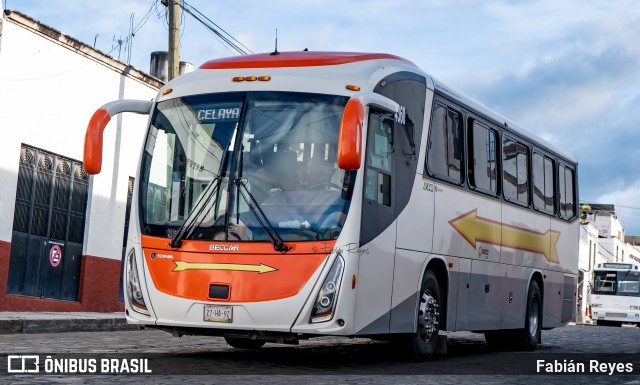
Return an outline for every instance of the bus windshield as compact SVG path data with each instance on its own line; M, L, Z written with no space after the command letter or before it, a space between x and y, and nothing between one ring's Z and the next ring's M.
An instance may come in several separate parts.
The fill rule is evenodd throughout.
M337 167L337 141L342 113L348 97L286 92L249 92L212 94L188 96L160 102L153 112L143 154L140 187L141 232L147 235L173 238L186 222L193 227L184 232L184 239L232 241L270 241L269 230L274 231L285 241L324 240L335 239L341 231L350 202L356 172L346 172Z
M628 271L595 271L593 294L608 295L636 296L640 297L640 271Z

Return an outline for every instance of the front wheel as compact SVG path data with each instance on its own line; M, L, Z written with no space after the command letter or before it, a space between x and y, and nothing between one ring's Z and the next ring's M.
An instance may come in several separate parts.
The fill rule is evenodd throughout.
M406 336L405 345L412 358L417 361L424 361L430 359L436 350L438 339L440 318L440 305L442 302L441 292L437 277L433 271L427 270L423 277L420 294L417 318L417 329L415 333Z

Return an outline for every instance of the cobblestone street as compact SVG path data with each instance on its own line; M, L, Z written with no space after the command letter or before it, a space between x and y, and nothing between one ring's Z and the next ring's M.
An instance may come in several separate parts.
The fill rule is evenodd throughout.
M268 384L287 383L331 384L338 383L384 383L403 384L424 383L455 384L459 383L494 384L582 383L598 384L613 383L640 384L640 367L637 363L640 356L640 329L633 327L569 326L543 332L543 344L533 353L488 351L482 335L464 332L449 333L448 353L437 357L433 361L422 363L407 362L400 358L389 343L369 340L325 337L301 342L299 346L268 344L258 351L239 350L229 347L222 338L194 336L176 338L167 333L155 330L112 332L2 335L0 349L9 354L32 353L58 355L65 353L76 354L79 358L84 354L126 353L135 358L151 358L151 367L156 373L165 369L172 374L147 376L133 375L3 375L0 379L1 383L119 383L124 382L185 383L264 383ZM540 359L565 361L599 359L603 357L623 362L635 362L633 375L614 374L546 375L535 373L536 361ZM6 357L2 357L2 365L6 365Z

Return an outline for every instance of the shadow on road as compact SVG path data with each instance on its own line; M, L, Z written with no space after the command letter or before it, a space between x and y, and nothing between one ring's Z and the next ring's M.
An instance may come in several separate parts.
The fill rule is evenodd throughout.
M386 342L364 340L359 343L342 343L335 339L333 343L319 343L309 342L296 346L288 346L269 344L258 350L227 349L208 352L175 354L159 356L153 366L157 367L163 361L167 360L165 368L179 367L193 374L203 373L231 374L297 374L301 375L320 374L366 374L370 375L383 374L506 374L505 368L517 364L518 368L511 371L515 374L522 374L523 355L529 355L533 353L503 352L490 352L483 340L460 340L450 341L447 355L437 355L429 362L413 362L393 344Z

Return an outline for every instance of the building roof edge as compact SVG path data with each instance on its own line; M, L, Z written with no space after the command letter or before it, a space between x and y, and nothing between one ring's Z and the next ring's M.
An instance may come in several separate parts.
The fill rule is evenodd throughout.
M18 11L12 10L4 10L4 16L5 20L52 41L72 51L82 55L117 72L157 90L164 85L163 81L118 60L93 47L40 22Z

